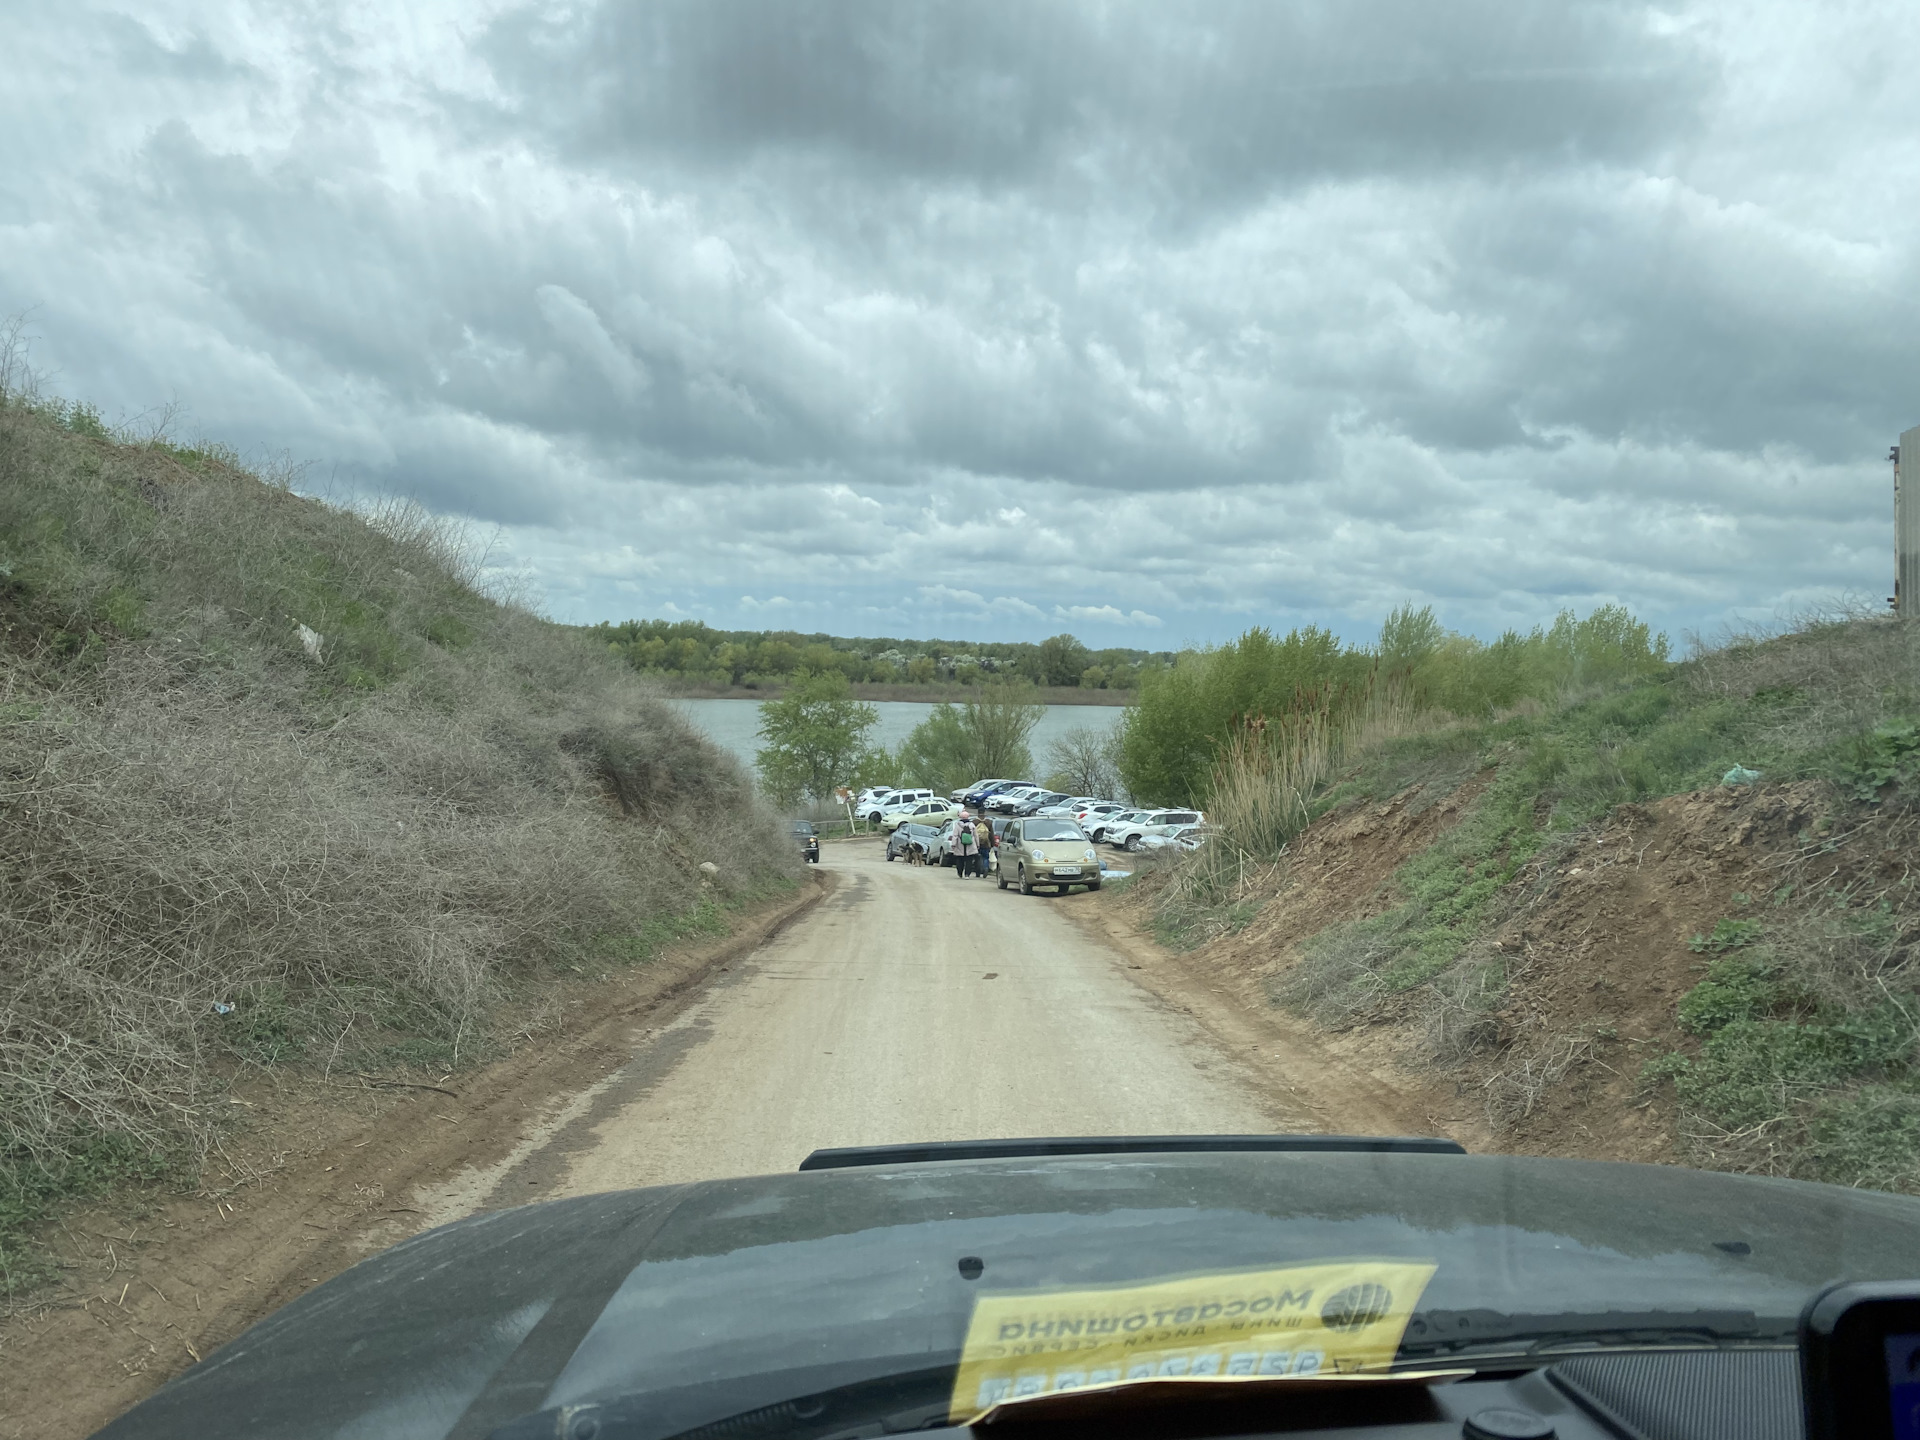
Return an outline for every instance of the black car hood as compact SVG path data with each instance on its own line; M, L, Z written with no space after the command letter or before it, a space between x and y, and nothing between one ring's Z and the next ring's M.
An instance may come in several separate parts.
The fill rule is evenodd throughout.
M1353 1257L1423 1259L1438 1265L1404 1340L1403 1354L1443 1333L1466 1338L1509 1317L1611 1312L1701 1314L1721 1338L1784 1342L1805 1299L1832 1281L1920 1275L1920 1202L1902 1196L1677 1169L1510 1157L1385 1154L1215 1154L938 1163L813 1172L603 1194L478 1216L396 1245L286 1306L99 1433L112 1437L476 1437L543 1407L653 1392L661 1436L805 1392L797 1377L878 1375L955 1363L976 1294L1116 1283Z

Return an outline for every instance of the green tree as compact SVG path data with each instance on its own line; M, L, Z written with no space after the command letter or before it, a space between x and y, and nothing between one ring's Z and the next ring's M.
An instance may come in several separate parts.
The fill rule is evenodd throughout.
M977 773L967 779L995 776L1021 777L1034 768L1028 742L1034 728L1047 711L1029 687L1008 683L998 683L981 687L962 707L962 721L974 747L970 758Z
M1078 684L1081 674L1088 666L1092 657L1086 647L1071 634L1060 634L1040 643L1037 657L1041 683L1052 686L1073 686Z
M1330 631L1308 625L1279 638L1264 628L1250 629L1237 640L1211 650L1181 654L1171 669L1142 670L1136 702L1124 720L1122 774L1132 794L1147 804L1201 804L1217 747L1242 720L1260 715L1278 720L1305 704L1318 705L1323 694L1335 700L1361 695L1374 658L1364 650L1345 649Z
M925 785L944 793L981 777L972 767L973 746L964 724L960 707L942 702L933 706L926 719L916 726L900 747L899 770L909 784Z
M903 743L900 754L900 772L921 783L945 792L988 776L1020 778L1033 768L1028 739L1046 708L1028 686L998 683L981 687L961 705L937 704Z
M1392 610L1383 624L1377 653L1383 667L1390 671L1412 672L1438 650L1446 638L1446 633L1428 605L1416 611L1409 603Z
M758 734L765 743L757 752L756 761L769 796L778 806L791 806L804 797L819 801L829 800L835 788L851 781L879 715L875 707L852 699L850 683L844 674L836 670L817 674L798 672L783 697L761 703Z

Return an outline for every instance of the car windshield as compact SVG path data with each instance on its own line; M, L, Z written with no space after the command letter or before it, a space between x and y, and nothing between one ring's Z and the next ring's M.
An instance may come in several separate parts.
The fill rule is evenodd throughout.
M1002 1161L764 1177L683 1192L627 1191L549 1205L537 1227L512 1210L447 1242L465 1255L402 1247L335 1282L370 1308L330 1307L303 1337L267 1337L236 1352L201 1385L200 1404L247 1413L257 1433L389 1433L396 1405L450 1423L477 1403L494 1369L513 1377L495 1424L536 1409L548 1417L511 1433L569 1433L550 1423L566 1406L609 1405L652 1440L825 1389L888 1376L924 1376L937 1405L952 1385L976 1301L1066 1290L1088 1295L1175 1279L1326 1269L1330 1286L1354 1256L1418 1273L1402 1303L1412 1308L1394 1358L1400 1365L1489 1365L1556 1346L1790 1344L1801 1306L1833 1278L1890 1278L1920 1271L1920 1200L1838 1189L1820 1196L1822 1223L1810 1224L1804 1188L1666 1167L1596 1167L1531 1157L1363 1154L1111 1156L1045 1165ZM458 1328L474 1363L457 1367L421 1363L434 1329ZM387 1387L334 1384L339 1355L354 1352L390 1376ZM1307 1279L1286 1283L1273 1302L1313 1313L1338 1297ZM1138 1303L1141 1325L1178 1336L1174 1312ZM520 1343L544 1315L541 1345Z
M1086 838L1078 826L1068 821L1048 822L1027 821L1023 833L1023 839L1029 843L1048 841L1074 841Z

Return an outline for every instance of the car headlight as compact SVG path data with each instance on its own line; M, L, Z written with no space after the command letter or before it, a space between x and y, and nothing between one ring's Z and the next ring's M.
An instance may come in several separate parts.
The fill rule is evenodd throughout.
M1037 863L1045 863L1046 859L1046 855L1044 851L1036 849L1031 852L1033 860Z
M1089 848L1083 852L1083 859L1090 861L1096 859L1095 851Z

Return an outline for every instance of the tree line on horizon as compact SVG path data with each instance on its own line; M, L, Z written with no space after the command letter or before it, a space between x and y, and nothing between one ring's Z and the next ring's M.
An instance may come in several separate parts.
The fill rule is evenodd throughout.
M1144 673L1173 664L1174 653L1121 648L1092 649L1068 633L1038 642L985 642L837 636L786 631L723 631L699 621L632 620L587 626L587 635L620 656L634 670L694 684L755 689L785 688L798 674L840 673L852 684L975 684L1001 680L1064 688L1133 690Z

